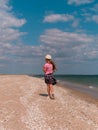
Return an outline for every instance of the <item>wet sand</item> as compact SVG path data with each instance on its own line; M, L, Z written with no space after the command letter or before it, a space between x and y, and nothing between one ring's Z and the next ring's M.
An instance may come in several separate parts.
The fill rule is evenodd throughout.
M47 96L46 85L42 79L25 75L0 75L0 130L98 130L98 100L86 94L70 89L64 88L60 86L54 86L55 92L55 100L47 99Z
M98 87L90 86L80 84L76 83L74 83L65 81L63 82L58 82L58 84L65 88L66 87L67 88L81 92L90 96L93 98L97 99L98 101Z

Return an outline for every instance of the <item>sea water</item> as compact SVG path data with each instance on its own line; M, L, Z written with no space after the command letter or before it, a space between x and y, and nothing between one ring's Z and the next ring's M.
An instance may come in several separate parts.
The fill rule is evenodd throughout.
M84 85L89 87L90 86L94 87L98 87L98 75L56 75L55 77L59 80L64 82L65 81L78 84Z
M58 81L58 83L62 84L63 86L67 86L69 88L80 91L81 92L88 94L92 96L97 99L98 99L98 75L57 75L55 76Z

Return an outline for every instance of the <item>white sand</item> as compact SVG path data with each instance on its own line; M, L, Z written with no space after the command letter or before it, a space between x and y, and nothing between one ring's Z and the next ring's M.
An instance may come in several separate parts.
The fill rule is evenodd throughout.
M43 80L38 78L32 77L25 75L0 75L0 130L98 130L98 100L93 99L90 97L77 92L66 89L63 88L59 86L55 86L55 94L56 98L55 100L47 99L47 96L46 85Z

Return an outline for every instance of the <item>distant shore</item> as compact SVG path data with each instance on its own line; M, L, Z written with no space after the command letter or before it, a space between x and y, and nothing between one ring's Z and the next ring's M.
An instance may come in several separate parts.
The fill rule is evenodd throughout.
M98 100L87 94L74 90L68 88L64 88L59 85L54 86L55 92L55 100L47 99L47 94L46 85L42 79L40 78L33 77L26 75L0 75L0 129L9 130L9 129L18 130L83 130L98 130Z

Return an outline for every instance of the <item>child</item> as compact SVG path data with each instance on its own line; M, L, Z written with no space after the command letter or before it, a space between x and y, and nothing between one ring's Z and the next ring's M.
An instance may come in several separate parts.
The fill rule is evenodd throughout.
M48 97L51 99L55 99L54 94L54 90L53 85L57 84L56 83L56 80L53 75L53 73L56 69L56 66L52 59L51 55L47 54L45 57L45 59L46 63L44 64L43 69L45 76L44 77L46 85L47 83L47 87Z

